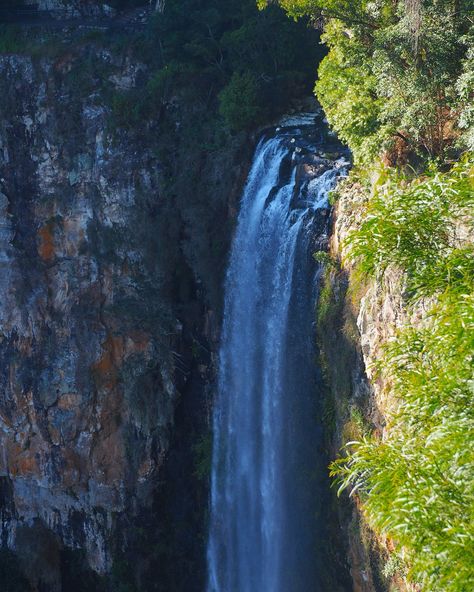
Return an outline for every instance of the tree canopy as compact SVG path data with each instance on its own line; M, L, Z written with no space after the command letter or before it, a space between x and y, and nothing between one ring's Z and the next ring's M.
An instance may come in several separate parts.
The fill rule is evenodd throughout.
M323 50L319 44L319 33L309 26L307 20L296 23L289 21L282 10L275 6L264 12L258 11L254 0L168 0L164 11L156 16L153 29L159 44L160 68L175 71L174 87L191 87L196 98L211 96L220 97L220 111L226 124L231 128L237 130L266 121L285 109L290 99L309 93L311 86L311 72L314 65L322 57Z
M473 148L472 129L474 120L472 106L474 97L473 68L474 4L472 0L408 0L368 2L364 0L280 0L279 4L294 18L309 16L324 28L323 40L331 50L321 65L316 91L330 121L342 139L350 145L358 162L370 162L376 153L395 151L397 158L402 153L415 153L430 157L443 157L465 148ZM259 0L258 4L261 9L274 2Z

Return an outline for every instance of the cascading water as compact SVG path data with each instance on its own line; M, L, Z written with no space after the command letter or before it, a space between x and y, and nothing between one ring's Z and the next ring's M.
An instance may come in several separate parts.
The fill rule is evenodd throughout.
M322 530L318 530L323 522L318 494L326 487L317 404L318 374L315 363L313 320L317 270L311 254L327 242L328 192L344 169L342 160L330 162L319 157L308 146L298 130L285 130L259 143L243 196L225 287L225 305L219 366L218 393L215 407L211 499L211 522L208 549L208 592L327 592L322 586Z

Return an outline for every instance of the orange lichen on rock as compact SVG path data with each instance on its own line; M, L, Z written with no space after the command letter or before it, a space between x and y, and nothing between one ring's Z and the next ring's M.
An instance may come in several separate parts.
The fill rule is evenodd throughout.
M18 476L27 477L25 476L32 475L40 478L41 472L37 460L36 456L33 452L29 451L20 454L20 455L10 459L11 464L10 467L10 473L13 477Z
M101 483L110 484L121 481L123 478L125 467L125 450L122 429L117 428L106 437L97 441L93 449L92 456L92 463L96 477ZM113 427L109 426L110 430Z
M59 399L57 405L59 409L64 410L72 410L80 406L82 400L80 395L77 393L63 393Z
M146 333L140 330L136 330L130 332L125 339L125 356L127 357L135 353L142 353L146 354L150 346L150 336Z
M52 223L48 223L39 229L38 234L39 239L38 252L41 258L45 261L50 261L54 259L55 255L54 235L53 231L53 227Z
M133 331L128 335L122 336L109 334L102 345L103 353L99 360L94 364L93 369L98 381L98 385L107 388L111 389L117 386L119 370L125 359L134 354L142 354L146 356L150 348L150 336L143 331Z
M124 354L124 346L123 337L119 336L114 336L109 334L102 345L103 353L101 357L93 366L93 370L98 382L99 386L110 389L114 388L117 384L118 380L118 371L122 363Z
M80 490L85 491L87 488L88 473L86 461L78 452L70 448L65 448L62 452L63 465L61 470L62 480L65 488L72 488L73 491L79 488Z

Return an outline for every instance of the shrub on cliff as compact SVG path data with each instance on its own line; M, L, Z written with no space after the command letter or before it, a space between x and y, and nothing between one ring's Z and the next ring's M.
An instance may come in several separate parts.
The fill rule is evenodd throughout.
M359 495L369 522L376 530L391 538L404 548L411 580L422 585L422 589L449 592L467 592L471 590L474 573L473 553L474 531L472 512L474 505L474 455L469 443L474 440L474 411L472 407L474 336L474 249L465 232L474 226L474 162L472 158L457 165L448 174L433 170L422 180L416 179L410 182L391 172L364 207L361 227L348 237L347 244L352 262L369 275L381 275L387 265L395 265L405 272L409 303L428 297L424 305L428 310L422 325L402 327L386 346L379 369L396 405L388 417L384 438L374 435L347 444L347 455L332 464L332 473L339 481L342 489L347 487Z
M234 73L230 82L221 92L219 96L220 105L219 110L226 124L233 130L239 130L249 128L256 124L259 120L263 110L261 106L261 102L259 88L256 78L251 72L245 72L243 73Z

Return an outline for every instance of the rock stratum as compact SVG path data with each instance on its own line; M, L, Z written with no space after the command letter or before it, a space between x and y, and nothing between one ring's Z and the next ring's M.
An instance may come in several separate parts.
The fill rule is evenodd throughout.
M146 572L142 564L175 553L175 542L166 541L167 548L137 556L136 545L152 545L155 534L142 534L140 523L156 524L156 537L163 539L161 528L172 533L190 560L203 549L203 541L196 541L202 518L195 499L208 487L195 478L193 446L206 431L209 402L206 393L213 376L212 354L219 312L213 312L224 263L213 264L216 241L225 246L245 164L240 140L221 155L228 162L223 173L222 161L201 161L202 185L182 186L177 194L170 191L170 169L194 166L180 160L180 152L161 143L158 117L137 133L116 128L110 104L99 89L106 84L109 93L136 88L147 74L145 66L120 53L92 48L85 43L55 58L11 54L0 56L1 113L0 118L0 382L0 484L1 544L17 552L34 585L51 591L65 589L60 577L65 550L77 550L81 566L103 576L118 566L135 562L132 571ZM176 100L173 118L184 117ZM181 495L179 509L168 501ZM184 518L188 532L181 536L184 525L173 527ZM218 225L211 238L208 234L210 223ZM160 151L169 168L161 166Z

